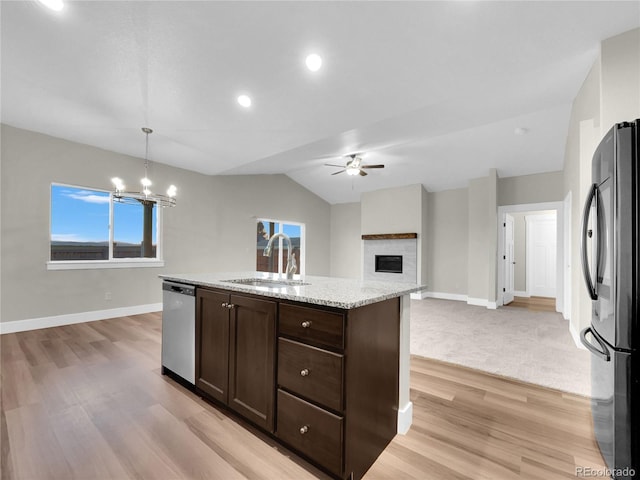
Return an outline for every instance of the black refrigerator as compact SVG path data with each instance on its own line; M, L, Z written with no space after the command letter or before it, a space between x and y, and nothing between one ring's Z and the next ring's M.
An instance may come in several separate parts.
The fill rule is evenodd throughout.
M581 341L591 353L592 414L596 439L611 476L617 480L640 479L640 316L640 158L640 120L615 124L603 138L596 150L592 162L592 184L583 209L581 244L583 274L592 303L590 326L581 332Z

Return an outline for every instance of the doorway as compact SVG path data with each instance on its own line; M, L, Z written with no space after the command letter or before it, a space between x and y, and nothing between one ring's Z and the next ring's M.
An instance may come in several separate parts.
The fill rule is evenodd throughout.
M498 208L499 219L498 246L499 251L497 268L498 274L498 305L524 306L532 301L536 302L540 297L548 299L544 302L554 304L556 311L562 312L564 304L564 269L562 269L564 254L563 202L549 202L547 203L504 206Z

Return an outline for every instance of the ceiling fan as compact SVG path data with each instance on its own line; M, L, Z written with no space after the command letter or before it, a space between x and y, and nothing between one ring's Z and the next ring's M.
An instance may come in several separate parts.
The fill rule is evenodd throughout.
M378 168L384 168L384 164L368 165L362 163L362 158L357 154L352 154L345 157L349 159L345 165L325 164L327 166L342 168L343 169L331 174L336 175L345 172L349 175L355 176L356 175L366 176L367 174L363 169Z

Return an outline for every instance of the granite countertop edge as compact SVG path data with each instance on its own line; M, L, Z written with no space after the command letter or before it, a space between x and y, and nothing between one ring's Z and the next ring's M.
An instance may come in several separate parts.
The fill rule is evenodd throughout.
M202 287L206 287L279 299L332 307L343 309L352 309L423 290L426 287L419 284L381 281L364 281L333 277L309 276L294 276L294 282L302 282L306 284L293 285L282 288L271 288L231 283L224 280L234 280L256 278L277 281L283 281L278 275L261 272L221 272L202 274L159 274L160 279Z

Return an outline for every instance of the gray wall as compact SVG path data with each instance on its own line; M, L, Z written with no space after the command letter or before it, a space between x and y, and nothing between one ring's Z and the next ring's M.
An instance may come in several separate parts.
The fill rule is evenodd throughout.
M306 262L307 274L329 274L330 205L284 175L211 177L159 164L153 164L153 180L158 185L176 184L179 189L178 207L164 210L164 253L165 267L48 271L50 184L56 182L109 190L111 177L138 178L143 160L3 125L1 135L1 239L1 322L157 303L161 301L159 274L235 270L255 270L255 220L258 216L306 223L307 245ZM104 300L106 291L112 292L112 301Z
M426 235L427 227L427 212L422 210L428 205L428 194L420 183L406 186L366 192L361 195L361 234L399 233L418 233L417 241L418 259L418 283L424 283L424 279L429 268L428 264L427 253L428 248Z
M420 232L422 220L422 200L421 193L423 189L422 184L414 184L409 186L377 190L363 193L361 197L361 234L367 234Z
M497 278L496 273L497 238L497 175L496 170L492 169L488 176L471 180L469 184L468 194L469 222L467 293L471 301L477 300L496 301Z
M330 249L331 254L330 271L331 276L347 278L356 278L360 279L362 270L361 261L362 257L361 252L362 245L361 234L361 207L360 202L356 203L336 204L331 206Z
M467 289L469 223L468 188L436 192L429 192L427 241L428 245L427 262L429 266L426 276L427 290L431 292L466 295Z
M640 116L640 28L638 28L610 38L602 42L601 49L601 119L602 132L603 136L612 125L618 122L634 120Z
M429 203L429 196L427 190L422 187L420 189L422 202L421 207L421 228L418 232L418 273L418 282L422 284L426 284L429 271L433 268L429 259L429 231L430 231L428 215Z
M564 196L571 194L571 223L572 237L571 260L571 327L575 334L589 325L591 315L591 307L588 295L584 287L580 265L580 254L579 237L582 205L591 182L591 161L593 153L602 137L615 122L628 121L640 117L640 29L635 29L601 42L601 55L593 66L574 101L572 107L564 159Z
M284 175L248 175L244 176L218 176L210 177L214 198L213 210L216 217L216 244L223 246L207 270L222 271L255 270L256 226L256 218L264 218L303 223L305 224L306 260L306 274L315 275L328 275L330 258L330 204Z
M564 197L563 186L563 171L552 172L512 177L498 178L498 206L513 205L548 202L555 201L562 201Z

